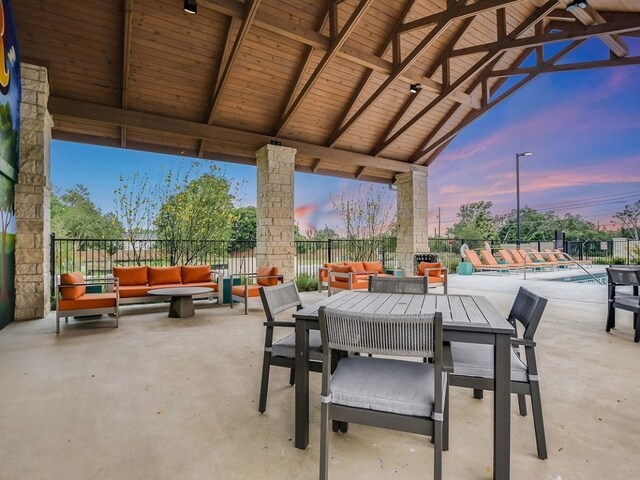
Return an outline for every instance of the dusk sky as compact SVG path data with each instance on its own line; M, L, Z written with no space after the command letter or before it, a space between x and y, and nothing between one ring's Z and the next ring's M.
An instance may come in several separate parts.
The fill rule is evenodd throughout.
M640 198L640 65L615 68L548 74L539 77L461 132L429 169L429 228L432 234L438 225L437 212L441 207L442 233L455 221L460 204L482 200L493 201L495 213L505 213L515 207L515 152L532 151L534 156L521 158L521 203L534 208L555 210L557 214L574 213L612 229L612 214ZM137 171L158 172L158 165L173 166L185 160L178 157L55 141L52 145L52 182L55 190L66 189L80 182L88 187L94 201L103 212L114 210L113 195L120 174L128 175ZM363 182L301 173L296 173L296 218L302 231L336 225L337 217L329 202L329 193L360 185L367 187ZM256 167L220 163L228 177L243 181L242 204L256 205ZM597 40L592 40L565 60L579 61L605 57L607 51ZM640 54L640 41L629 42L632 56Z

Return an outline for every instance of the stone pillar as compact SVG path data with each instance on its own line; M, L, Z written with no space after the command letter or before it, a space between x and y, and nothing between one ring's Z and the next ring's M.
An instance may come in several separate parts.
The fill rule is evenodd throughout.
M295 270L294 219L294 173L296 149L280 146L266 145L256 152L257 168L257 247L256 253L258 266L277 266L286 280L293 280L296 276Z
M49 93L48 77L46 68L22 63L21 69L22 85L22 101L20 109L20 144L19 177L15 192L16 248L16 299L15 320L42 318L50 312L50 204L51 196L50 173L50 149L52 120L47 108Z
M398 233L397 238L397 258L399 268L414 270L414 254L428 252L428 225L427 221L428 213L427 182L428 174L423 170L403 173L396 176Z

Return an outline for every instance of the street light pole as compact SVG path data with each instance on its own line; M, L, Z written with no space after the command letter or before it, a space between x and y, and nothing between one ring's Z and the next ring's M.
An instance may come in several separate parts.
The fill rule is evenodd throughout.
M517 235L516 244L518 249L520 248L521 240L521 234L520 211L520 194L519 161L520 157L525 156L531 156L533 152L523 152L521 153L516 153L516 189L517 199L516 213L517 231Z

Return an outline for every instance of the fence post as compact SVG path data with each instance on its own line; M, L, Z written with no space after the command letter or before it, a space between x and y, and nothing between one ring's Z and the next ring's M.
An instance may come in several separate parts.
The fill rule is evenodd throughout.
M333 240L329 239L327 241L327 255L328 263L333 263L332 260L332 241Z
M50 295L52 298L55 294L55 274L56 276L55 269L55 234L51 232L50 237L50 272L51 278L50 291L51 289Z
M627 254L627 258L626 263L628 265L630 265L630 245L628 237L626 240L627 242L626 250Z

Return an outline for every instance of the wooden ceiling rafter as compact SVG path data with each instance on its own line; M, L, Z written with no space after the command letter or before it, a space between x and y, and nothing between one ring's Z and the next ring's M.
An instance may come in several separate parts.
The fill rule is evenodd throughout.
M496 63L510 44L524 34L542 20L548 12L554 9L558 5L558 0L549 0L526 19L509 34L505 37L500 39L495 42L495 46L445 90L421 110L410 119L383 143L378 153L382 152L396 141L405 133L417 122L434 109L450 98L450 95L488 66ZM496 12L496 19L499 19L500 14Z
M417 0L407 0L402 12L377 53L380 58L384 57L391 46L393 49L394 66L400 64L400 51L399 36L397 33L398 28L403 24ZM352 96L332 133L328 136L330 140L325 144L329 147L333 147L336 142L331 140L342 126L359 100L375 73L374 69L369 68L359 85Z
M615 57L604 60L596 60L580 62L576 62L530 67L516 67L499 70L495 70L490 73L489 77L506 77L527 75L537 71L540 73L550 73L585 70L600 68L605 68L634 65L640 64L640 56L628 56L626 57Z
M346 42L349 36L356 27L358 23L364 16L373 0L360 0L357 6L343 27L332 42L330 47L325 53L323 57L285 114L276 124L274 132L275 136L281 135L283 130L291 119L324 71ZM337 29L337 8L332 8L331 11L334 18L333 24Z
M385 131L380 137L371 153L372 155L377 156L381 153L384 143L397 127L400 121L409 110L423 91L418 91L417 93L410 96L392 120ZM467 17L458 28L447 46L440 54L425 74L428 77L432 77L436 72L438 68L448 62L448 54L455 46L462 36L467 30L473 21L475 17ZM450 83L450 73L448 68L443 68L442 80L443 86L449 87ZM462 105L458 103L455 105L459 106Z
M573 8L570 13L580 22L585 26L603 24L607 22L596 9L587 4L586 8ZM619 57L623 57L627 56L629 52L628 45L616 34L598 36L598 38L606 45L607 45L612 53Z
M222 56L218 66L213 87L212 101L213 101L213 97L218 90L223 76L225 66L227 63L234 43L233 32L235 25L236 17L229 17ZM206 141L201 138L198 150L198 157L202 159L206 146ZM211 118L211 111L210 109L208 118Z
M508 89L495 98L490 101L487 106L480 111L471 111L458 125L441 137L434 143L422 151L413 155L414 165L430 165L423 158L448 143L464 128L484 115L492 108L499 104L520 89L540 75L540 71L535 71L519 81ZM539 66L541 68L546 65L555 63L582 44L584 40L580 39L574 41L546 60ZM502 84L502 81L491 89L494 94ZM436 155L431 155L427 161L432 162L436 157ZM486 76L490 73L486 71Z
M124 0L124 12L123 16L124 20L123 43L122 79L122 98L121 105L123 109L127 109L128 105L128 93L129 77L131 50L133 21L132 17L132 6L133 0ZM127 134L126 127L120 127L120 148L126 148Z

